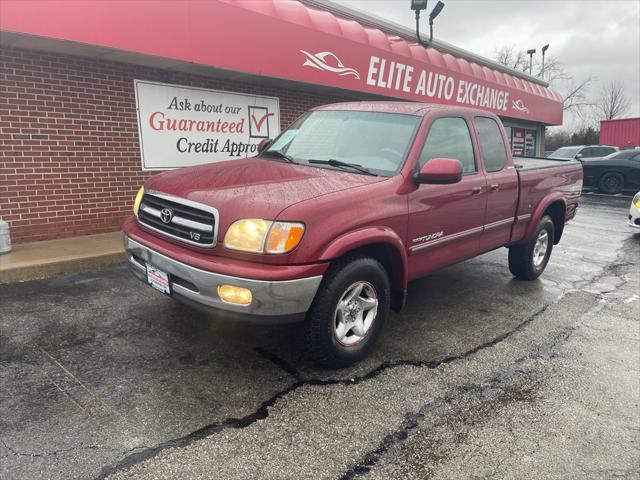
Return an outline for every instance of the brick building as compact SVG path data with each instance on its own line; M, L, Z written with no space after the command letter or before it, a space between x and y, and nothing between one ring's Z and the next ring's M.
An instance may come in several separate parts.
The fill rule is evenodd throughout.
M279 128L285 127L308 108L325 103L357 99L388 98L476 106L496 112L504 119L515 154L538 154L543 150L544 126L562 123L562 107L559 97L540 80L510 70L446 44L436 43L428 50L414 43L413 32L320 0L291 1L287 0L189 2L185 0L158 1L150 13L150 2L76 2L65 0L43 2L4 0L0 6L0 217L10 223L13 243L115 231L130 211L133 197L145 179L163 167L145 168L141 135L148 123L139 116L142 98L134 82L143 81L179 88L196 87L213 98L225 92L278 99ZM221 159L204 154L189 157L191 164ZM257 144L258 138L250 137L248 144Z

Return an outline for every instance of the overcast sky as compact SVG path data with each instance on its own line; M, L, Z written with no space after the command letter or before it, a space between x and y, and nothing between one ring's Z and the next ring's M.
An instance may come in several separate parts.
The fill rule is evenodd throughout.
M488 58L494 58L496 50L505 45L525 50L536 47L539 55L541 45L550 44L547 54L554 56L563 63L566 71L578 81L591 75L595 79L589 91L590 98L595 99L604 85L615 79L622 81L631 106L627 116L640 116L640 0L617 1L549 0L528 1L522 0L443 0L446 6L434 23L434 37ZM410 0L333 0L338 3L415 29L415 15L410 9ZM421 17L421 31L428 32L428 13L437 1L430 0L427 10ZM576 128L582 121L566 114L564 125L569 128Z

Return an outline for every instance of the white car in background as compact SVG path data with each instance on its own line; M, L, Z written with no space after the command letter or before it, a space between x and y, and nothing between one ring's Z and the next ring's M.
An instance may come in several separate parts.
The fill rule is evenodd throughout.
M640 191L634 195L630 208L628 219L628 224L632 227L637 228L635 229L640 229Z

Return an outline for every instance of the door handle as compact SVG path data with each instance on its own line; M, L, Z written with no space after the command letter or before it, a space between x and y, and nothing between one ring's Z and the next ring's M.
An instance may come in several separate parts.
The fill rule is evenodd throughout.
M492 184L494 185L490 185L490 191L495 191L499 190L500 185L498 184Z
M482 187L473 187L471 191L472 191L472 194L477 194L481 193L482 189Z

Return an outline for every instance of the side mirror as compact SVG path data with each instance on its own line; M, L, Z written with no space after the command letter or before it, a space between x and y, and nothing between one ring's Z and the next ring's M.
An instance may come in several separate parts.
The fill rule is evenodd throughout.
M461 162L455 159L443 158L435 158L428 161L414 176L414 180L419 184L452 184L457 183L461 180L463 171Z
M259 155L261 153L265 150L272 144L272 140L270 139L264 139L258 144L257 151Z
M580 153L579 153L575 155L575 159L578 159L579 160L583 158L583 155Z

